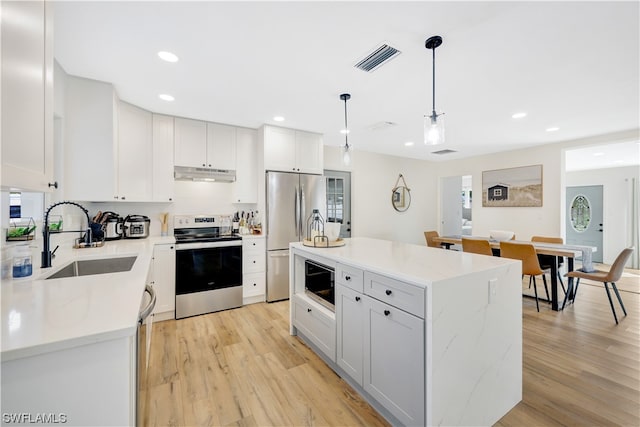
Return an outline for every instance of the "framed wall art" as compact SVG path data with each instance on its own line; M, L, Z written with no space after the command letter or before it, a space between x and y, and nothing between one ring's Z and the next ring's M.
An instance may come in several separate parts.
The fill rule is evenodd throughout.
M543 202L542 165L527 166L487 171L483 171L482 176L482 207L541 207Z

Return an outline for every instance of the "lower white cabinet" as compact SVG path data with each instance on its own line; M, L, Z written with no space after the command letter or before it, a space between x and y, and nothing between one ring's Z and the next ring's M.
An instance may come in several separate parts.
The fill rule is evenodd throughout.
M266 289L266 280L264 271L259 273L243 274L243 300L245 299L260 298L263 302L264 298Z
M342 285L338 284L335 288L335 298L337 333L337 355L336 359L337 365L341 368L362 387L363 381L364 346L365 318L365 302L362 294Z
M134 331L132 335L78 346L17 359L2 362L2 388L1 403L3 415L23 416L30 415L32 421L21 421L28 425L36 425L36 415L49 416L48 421L40 421L47 425L57 424L79 426L101 425L128 426L135 425L136 403L136 337ZM19 419L13 422L3 419L2 425L19 424Z
M259 302L265 301L266 285L266 241L264 236L250 236L244 236L242 241L243 249L243 304L249 304Z
M305 296L296 293L293 298L293 325L310 341L332 361L335 361L336 355L336 321L326 309L316 304L311 303Z
M175 318L175 244L159 244L154 246L153 255L153 275L152 284L156 294L156 304L153 312L155 316L155 320L163 320Z
M424 320L375 299L365 296L364 355L364 389L405 425L425 425L425 387Z

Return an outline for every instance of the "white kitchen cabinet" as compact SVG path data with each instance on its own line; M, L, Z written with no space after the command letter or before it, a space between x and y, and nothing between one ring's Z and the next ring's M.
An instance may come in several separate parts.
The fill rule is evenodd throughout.
M136 339L135 330L130 335L113 339L86 344L2 362L2 387L1 404L3 413L19 415L30 414L33 420L39 414L56 416L56 421L52 420L44 424L55 424L81 426L97 425L130 426L135 425L136 401Z
M236 173L236 179L233 190L233 203L257 203L258 197L258 169L257 146L257 131L252 129L244 128L237 128L236 133L236 163L235 167Z
M133 201L152 201L153 170L152 113L120 100L118 104L117 179L117 195L120 200Z
M341 368L354 380L361 386L363 385L364 344L365 324L365 304L362 293L353 290L341 284L337 284L335 288L335 300L337 335L337 354L336 359L337 365Z
M292 308L293 325L331 361L335 363L336 357L336 320L332 313L327 309L319 305L314 303L302 294L298 293L293 295Z
M263 302L265 298L266 284L266 278L264 272L243 274L243 304L247 304L255 302Z
M232 126L214 123L207 123L207 167L224 170L235 170L236 166L236 127Z
M175 117L175 159L175 166L198 167L229 170L234 170L236 165L236 128L231 126Z
M244 236L242 241L243 249L243 304L249 304L259 302L265 301L266 283L266 241L264 236Z
M0 3L0 39L2 43L0 60L1 72L1 106L2 116L0 125L2 145L1 151L2 167L1 184L4 189L13 188L34 191L50 191L50 184L53 180L53 27L52 11L53 1L36 1L22 2L15 1Z
M109 201L118 200L117 187L117 112L118 102L114 89L111 84L69 75L66 80L65 105L64 172L64 193L66 199L85 201Z
M298 172L313 174L323 174L323 144L322 135L308 132L297 131L295 132L296 142L296 167Z
M323 153L322 136L318 134L271 126L265 126L263 130L264 132L264 170L272 170L316 174L323 174Z
M152 191L152 197L153 201L162 202L172 202L174 197L174 118L169 116L153 114L153 133L152 137L153 145L153 159L152 166L153 170Z
M425 359L424 320L370 297L365 296L364 355L364 389L405 425L424 425L425 409Z
M175 244L158 244L154 246L153 255L153 287L156 293L156 304L153 312L156 320L163 320L175 318Z
M175 136L174 145L175 150L174 161L176 166L199 167L206 167L207 147L207 123L203 121L181 118L176 117L174 121Z

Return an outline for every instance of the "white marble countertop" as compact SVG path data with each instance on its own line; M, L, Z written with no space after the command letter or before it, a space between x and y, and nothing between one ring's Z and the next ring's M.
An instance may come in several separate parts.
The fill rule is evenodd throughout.
M51 268L40 269L40 252L33 252L33 274L26 278L2 280L1 289L1 357L3 362L81 345L135 334L139 312L154 245L174 242L174 237L158 237L135 240L122 240L107 242L102 248L80 249L62 249L57 251ZM125 256L136 254L137 258L131 271L60 279L43 280L73 260Z
M303 251L338 262L342 262L359 268L405 281L420 286L427 286L436 282L472 274L481 271L485 271L499 266L520 262L515 260L441 249L418 245L363 237L345 239L345 245L341 247L321 248L308 247L299 242L291 243L291 247L299 251Z

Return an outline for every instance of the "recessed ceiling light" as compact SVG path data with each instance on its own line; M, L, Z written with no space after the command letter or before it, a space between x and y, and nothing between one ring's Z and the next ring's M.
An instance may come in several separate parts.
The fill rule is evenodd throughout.
M157 96L159 97L159 98L165 101L171 102L174 101L175 98L171 95L167 94L161 94Z
M527 116L527 113L523 112L519 112L512 115L512 118L517 119L523 118Z
M284 117L280 116L277 116L273 117L273 120L277 122L281 122L285 120Z
M602 156L606 154L603 152L596 152L592 154L594 155L592 156Z
M408 141L403 144L408 147L410 146L413 146L414 144L414 142L412 141Z
M166 51L160 51L157 53L159 57L165 61L173 63L177 62L179 59L176 55L170 52Z
M350 132L351 131L347 129L344 129L340 130L340 133L343 134L349 134Z
M559 130L559 127L550 127L545 130L548 132L554 132Z

